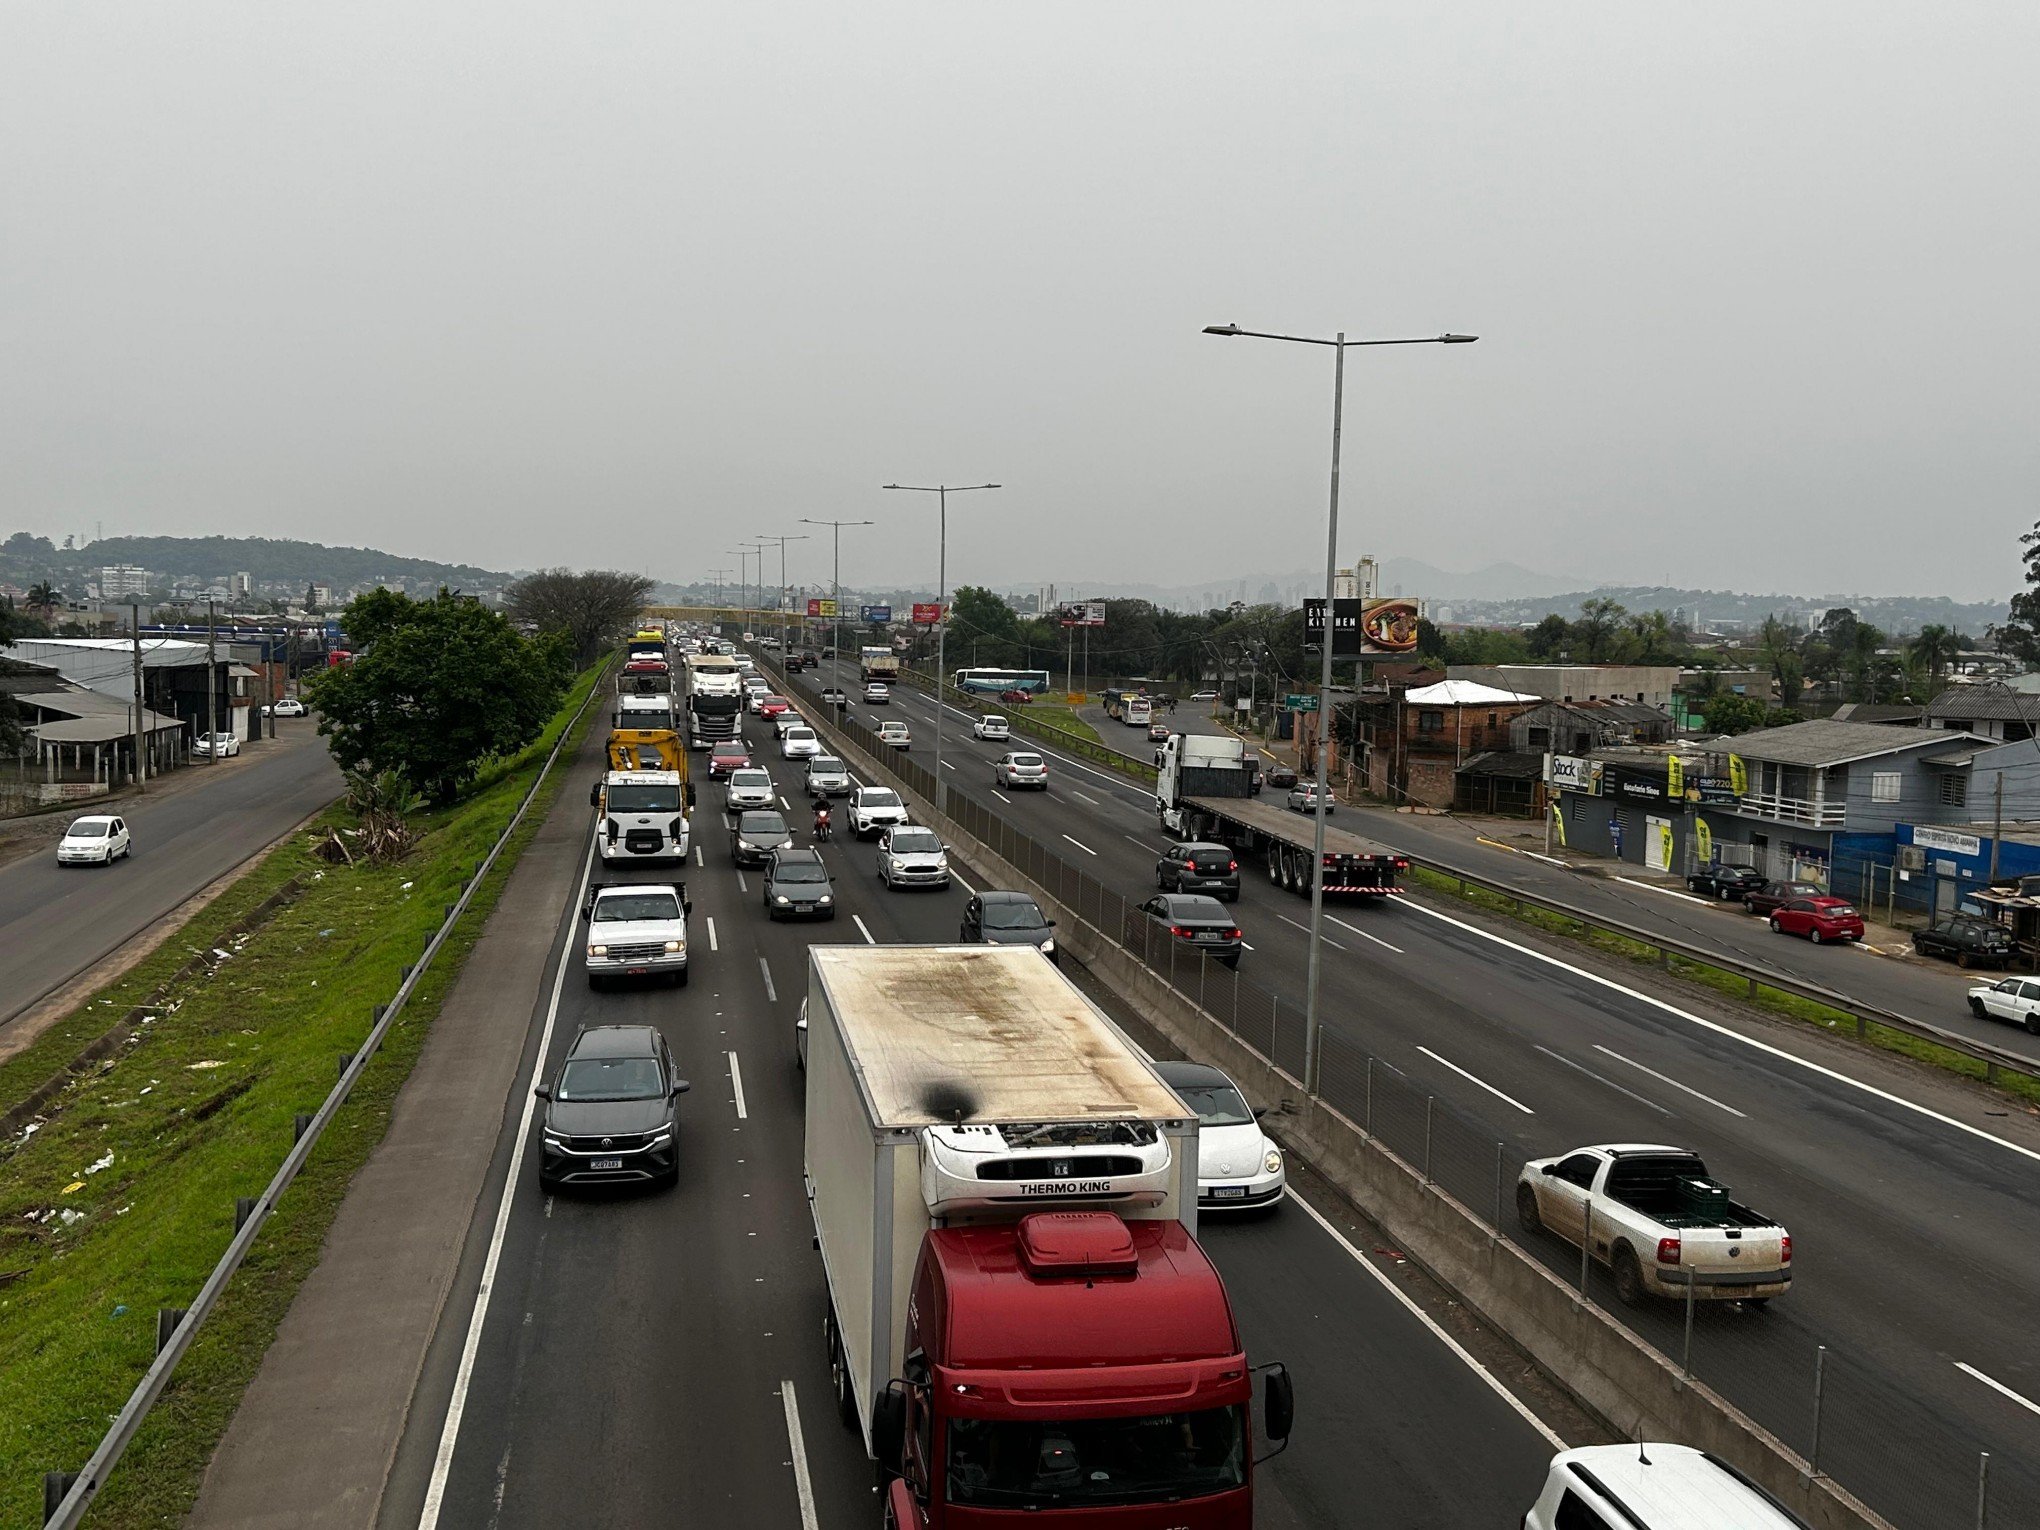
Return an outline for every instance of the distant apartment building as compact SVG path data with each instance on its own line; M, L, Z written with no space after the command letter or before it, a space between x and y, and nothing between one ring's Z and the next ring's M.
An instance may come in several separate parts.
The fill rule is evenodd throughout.
M1373 599L1379 595L1379 573L1377 561L1370 556L1361 558L1355 567L1337 570L1334 577L1334 596L1338 599Z
M332 587L321 584L312 584L309 589L309 600L311 605L323 610L330 610L334 604L334 591Z
M248 572L236 572L231 576L230 591L233 596L245 598L253 594L252 574Z
M132 565L111 565L101 567L99 581L101 599L112 600L132 599L147 593L151 586L151 575L148 570Z

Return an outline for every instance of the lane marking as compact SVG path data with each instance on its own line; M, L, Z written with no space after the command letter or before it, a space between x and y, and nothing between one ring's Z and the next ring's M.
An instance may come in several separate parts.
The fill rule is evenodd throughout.
M1153 847L1148 843L1129 834L1122 833L1122 838L1145 850L1151 850Z
M1415 902L1405 901L1403 906L1538 961L1564 970L1581 979L1621 994L1736 1043L2034 1161L2040 1163L2040 1152L2026 1147L1758 1039L1610 979Z
M1720 900L1712 900L1698 897L1687 892L1683 892L1649 883L1642 880L1624 876L1616 876L1613 880L1654 892L1711 907Z
M1576 1061L1539 1044L1534 1044L1534 1049L1563 1065L1587 1076L1663 1115L1672 1116L1671 1111L1646 1097L1636 1093Z
M1102 805L1098 800L1072 787L1068 789L1071 794L1081 800L1094 806Z
M956 766L951 762L947 760L942 761L943 768L955 770Z
M1302 923L1287 916L1277 913L1278 919L1305 933L1309 934L1309 927ZM1323 937L1323 943L1332 949L1344 952L1348 949L1327 937Z
M1954 1363L1958 1369L2034 1413L2040 1414L2040 1405L1967 1363L1958 1361Z
M791 1450L791 1459L803 1530L818 1530L818 1520L799 1417L794 1381L785 1378L780 1386Z
M778 798L784 811L791 812L790 803L782 792Z
M471 1383L525 1155L530 1142L536 1097L527 1091L482 1273L421 1513L420 1530L437 1530L467 1397ZM542 1075L561 1000L568 953L580 933L570 916L568 930L560 948L555 977L535 1056L534 1078ZM593 869L595 848L591 842L572 910L582 904Z
M761 956L759 962L767 995L768 1001L776 1003L776 992L767 959Z
M1085 852L1095 857L1097 852L1073 837L1065 833L1061 837Z
M697 867L701 867L705 868L705 861L703 857L702 847L697 843L695 847L695 855Z
M853 922L866 940L868 944L876 944L875 938L865 925L860 916L853 914Z
M1359 1265L1462 1363L1472 1371L1556 1451L1568 1449L1566 1442L1434 1319L1386 1273L1366 1258L1352 1242L1304 1196L1291 1191L1286 1198L1290 1204L1300 1207Z
M1596 1050L1611 1058L1634 1068L1666 1084L1742 1119L1747 1119L1747 1114L1608 1048L1595 1043Z
M1335 916L1326 913L1325 917L1329 922L1337 924L1341 927L1397 954L1406 954L1401 948L1393 945Z
M736 871L736 877L737 883L741 892L748 892L748 885L743 871L740 866Z
M973 886L956 870L953 861L951 867L951 878L962 886L969 896L977 896L979 890Z
M708 916L706 922L711 953L719 951L719 947L715 921L713 916Z
M992 795L1004 804L1011 805L1011 800L1002 794L995 788L991 788Z
M1419 1045L1417 1050L1522 1112L1528 1114L1535 1114L1535 1110L1484 1081L1477 1076L1426 1047Z
M729 1064L735 1106L738 1119L743 1120L747 1119L747 1111L738 1053L732 1050L726 1053Z

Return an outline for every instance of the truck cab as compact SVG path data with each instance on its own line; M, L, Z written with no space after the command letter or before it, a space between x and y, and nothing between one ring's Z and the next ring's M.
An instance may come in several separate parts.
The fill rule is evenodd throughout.
M682 772L664 770L612 769L591 790L591 803L599 809L596 829L597 849L605 865L627 861L684 862L689 852L689 825L687 813L692 794Z

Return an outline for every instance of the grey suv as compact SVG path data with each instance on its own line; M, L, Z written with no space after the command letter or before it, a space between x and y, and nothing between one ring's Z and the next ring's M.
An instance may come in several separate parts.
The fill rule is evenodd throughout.
M1238 863L1232 850L1222 843L1189 841L1171 845L1155 866L1157 888L1182 893L1206 893L1230 901L1236 901L1241 893Z
M676 1097L691 1087L676 1076L666 1042L653 1026L584 1026L576 1035L554 1082L536 1086L533 1093L545 1103L539 1176L544 1189L567 1185L655 1181L669 1185L678 1180Z

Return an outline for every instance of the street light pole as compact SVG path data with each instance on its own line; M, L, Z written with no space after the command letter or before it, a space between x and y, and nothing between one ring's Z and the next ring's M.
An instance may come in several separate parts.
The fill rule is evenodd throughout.
M1319 701L1317 720L1312 871L1306 999L1304 1084L1307 1094L1318 1089L1324 846L1328 797L1328 743L1332 709L1331 694L1335 631L1335 595L1342 432L1344 351L1350 346L1472 343L1477 336L1452 334L1406 339L1348 341L1343 330L1332 339L1245 331L1235 325L1207 326L1203 333L1232 337L1244 336L1331 346L1335 353L1334 397Z
M787 607L787 595L785 551L787 541L810 539L806 534L790 535L775 535L762 537L763 542L778 542L781 562L781 580L779 588L780 621L782 642L782 663L785 655L789 633L789 615Z
M840 530L846 526L868 526L876 523L869 520L826 520L803 518L801 523L828 527L832 529L834 545L832 581L833 594L832 645L831 658L832 688L841 693L840 637L842 606L840 584Z
M945 703L943 690L946 672L946 493L998 489L1003 486L996 483L962 486L917 486L892 483L881 487L890 490L938 493L939 503L938 642L937 672L935 679L935 781L937 810L942 810L946 804L946 786L941 776L943 725Z

